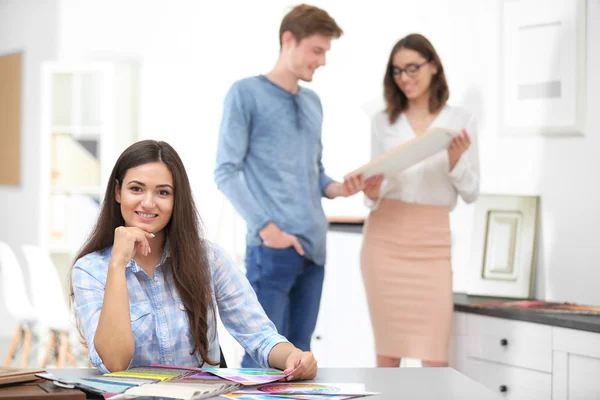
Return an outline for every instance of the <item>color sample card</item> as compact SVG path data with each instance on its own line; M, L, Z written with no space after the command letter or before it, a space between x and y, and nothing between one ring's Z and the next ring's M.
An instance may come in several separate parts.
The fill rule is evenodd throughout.
M282 371L273 369L260 369L238 368L203 368L203 370L222 378L246 385L258 385L277 381L285 378L286 376Z
M296 395L282 394L278 395L266 394L251 394L233 393L229 393L221 396L223 398L233 400L347 400L361 396L328 395Z
M250 388L238 391L238 393L247 394L294 395L334 395L357 396L361 396L377 394L373 392L366 392L364 384L340 383L321 383L299 382L293 382L291 383L275 383L267 384L254 388Z
M146 367L134 367L127 370L105 374L103 376L149 379L164 381L166 381L181 377L194 373L194 371L188 369L167 367L157 367L150 366Z

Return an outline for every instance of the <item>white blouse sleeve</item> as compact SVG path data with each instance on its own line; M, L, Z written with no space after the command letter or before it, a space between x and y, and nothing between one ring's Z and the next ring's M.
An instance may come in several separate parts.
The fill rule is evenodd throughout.
M372 118L371 125L371 160L373 160L385 153L385 150L381 136L381 127L379 126L382 118L387 118L387 114L383 112L377 114ZM390 177L384 177L380 190L380 195L377 200L374 201L370 199L365 195L365 205L372 211L377 209L383 197L389 190L391 186Z
M467 203L471 203L475 201L479 195L480 181L480 171L478 145L478 136L477 125L474 117L472 117L465 128L471 139L471 144L468 150L463 153L454 167L449 174L452 181L453 185L463 200Z

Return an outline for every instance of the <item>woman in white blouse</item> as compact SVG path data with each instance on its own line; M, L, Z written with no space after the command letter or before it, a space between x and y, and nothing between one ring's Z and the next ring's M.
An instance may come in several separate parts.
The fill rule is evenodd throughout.
M468 111L447 105L449 92L442 64L432 44L423 35L411 34L398 42L391 51L384 79L385 110L374 116L372 123L372 159L402 143L410 140L434 127L441 127L462 131L461 135L453 140L447 151L443 151L395 175L368 179L364 190L371 210L365 224L363 246L361 252L361 265L374 332L378 367L398 367L402 357L422 359L423 366L447 366L449 340L453 307L449 217L449 212L455 207L458 194L468 203L475 201L479 192L479 166L475 120Z

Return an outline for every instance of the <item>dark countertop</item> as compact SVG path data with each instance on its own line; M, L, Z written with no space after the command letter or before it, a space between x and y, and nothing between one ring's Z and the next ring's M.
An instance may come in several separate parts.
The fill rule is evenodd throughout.
M476 304L488 301L510 301L516 299L507 299L487 297L469 296L463 293L454 293L454 311L477 314L495 317L529 322L586 331L600 333L600 315L586 315L576 314L547 312L527 310L494 308L475 307Z
M329 231L341 232L354 233L362 233L363 225L364 220L360 218L352 219L347 222L340 222L340 220L336 218L329 218Z
M600 333L600 316L562 313L546 312L527 310L475 307L476 304L489 301L510 301L515 299L498 298L492 297L469 296L463 293L454 293L454 311L477 314L507 319L523 321L592 332ZM355 233L362 234L363 222L360 218L350 218L346 221L340 218L330 217L329 231L340 232Z

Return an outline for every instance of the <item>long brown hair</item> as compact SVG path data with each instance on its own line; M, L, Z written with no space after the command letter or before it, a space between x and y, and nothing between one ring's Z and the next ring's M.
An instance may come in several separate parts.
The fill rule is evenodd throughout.
M429 108L429 113L434 113L440 110L446 103L449 97L449 91L442 63L432 44L427 38L420 34L410 34L397 42L394 46L390 54L386 69L383 83L386 106L385 110L388 115L390 125L395 122L402 112L406 110L408 106L408 100L396 83L393 74L393 59L397 52L402 49L411 49L421 54L427 61L432 62L436 65L438 72L432 78L430 85Z
M285 31L290 31L298 43L303 39L314 34L320 34L337 39L341 37L343 32L334 19L324 10L317 7L305 4L300 4L287 13L283 19L280 26L279 36L280 46L282 45L282 37Z
M118 159L111 173L98 219L92 232L75 259L75 261L86 255L113 246L115 228L125 224L115 196L115 185L122 187L124 177L129 169L152 162L163 162L172 174L174 185L174 201L172 217L165 227L165 236L169 241L169 266L175 287L185 307L194 344L190 354L198 353L205 362L212 365L219 364L209 358L208 321L209 311L215 318L215 307L212 300L211 277L207 254L206 242L201 237L201 221L191 191L189 180L183 163L176 151L166 142L149 140L145 140L133 144L124 151ZM71 304L73 301L74 293L70 275L69 273Z

